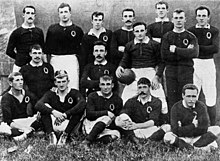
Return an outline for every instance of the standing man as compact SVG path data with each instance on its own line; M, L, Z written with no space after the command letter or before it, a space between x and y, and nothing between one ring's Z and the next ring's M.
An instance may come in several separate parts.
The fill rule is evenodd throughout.
M174 28L173 30L166 33L163 38L162 43L161 49L162 61L165 62L166 68L165 74L166 78L167 93L168 101L169 112L174 104L182 98L181 91L184 85L188 83L193 83L193 71L194 73L193 64L193 58L197 57L199 53L197 38L196 39L195 35L185 29L184 24L185 26L186 19L184 11L180 9L176 9L173 13L173 16L172 21L174 24Z
M60 70L55 72L55 83L57 87L57 89L53 91L48 91L37 103L35 107L35 108L41 112L42 121L46 132L48 134L50 143L49 145L53 145L51 146L57 145L62 146L66 144L66 140L76 125L79 123L82 116L83 115L86 103L85 100L79 92L78 90L69 88L68 86L69 82L69 78L67 72L63 70ZM59 139L58 141L57 138L54 132L56 132L57 131L61 131L62 133Z
M122 100L118 95L112 92L112 88L114 87L113 79L111 76L107 75L103 75L99 80L100 81L99 85L101 90L92 93L88 96L88 100L86 108L86 118L84 121L83 126L84 130L87 135L85 140L82 143L82 147L86 150L88 150L91 143L92 143L98 138L102 138L104 142L109 142L118 138L120 138L120 134L114 122L115 118L119 113L121 110L123 105Z
M36 96L38 100L49 90L54 86L54 71L52 66L48 63L43 62L43 54L41 46L39 44L35 44L30 47L30 57L32 58L30 62L24 66L21 67L20 71L24 79L24 83L26 87L27 90Z
M197 37L199 46L199 57L195 59L194 60L194 80L195 86L196 84L200 91L202 87L202 89L205 96L206 103L210 120L210 122L211 126L215 125L216 121L216 99L217 95L216 86L216 70L213 55L219 52L219 30L209 24L210 14L210 10L205 6L200 6L195 10L196 18L198 22L195 26L189 28L189 31L193 33ZM204 71L205 68L205 73Z
M46 41L46 53L48 56L48 60L54 68L55 71L60 70L66 70L69 74L69 79L70 81L69 86L70 88L79 89L79 65L77 55L79 55L80 50L80 46L83 35L83 32L81 28L74 24L73 23L71 19L71 9L70 5L66 3L62 3L58 8L58 13L60 21L58 24L54 24L50 26L47 32Z
M21 67L21 66L25 65L30 62L31 58L29 54L29 50L31 45L36 44L40 44L43 48L44 46L44 37L42 29L39 28L34 25L35 15L36 17L36 11L35 7L31 6L25 6L23 10L23 15L24 21L22 25L11 33L6 51L6 54L10 57L15 60L15 63L13 67L13 72L18 71Z
M134 10L130 8L127 8L122 11L122 21L124 24L121 29L119 29L113 32L112 40L111 45L112 63L113 63L117 66L118 66L124 54L125 46L126 44L134 39L133 26L133 24L135 20L135 12Z
M155 4L156 14L157 12L157 19L156 17L155 22L149 25L148 24L147 30L148 28L148 33L149 37L158 42L161 43L161 40L164 34L172 30L174 26L172 22L170 22L168 16L167 18L168 9L169 7L167 2L163 1L160 1Z
M92 24L93 26L91 30L83 36L81 50L81 57L80 55L81 63L81 68L79 69L83 69L88 63L90 63L94 62L93 51L93 45L95 41L100 40L106 43L107 45L106 49L108 54L106 58L109 63L111 61L110 46L112 35L112 31L107 29L103 27L104 19L104 13L95 11L97 12L92 13L92 17L91 15L92 20Z
M36 99L30 92L26 91L23 87L23 82L24 84L23 78L20 72L12 72L8 77L8 81L11 88L2 97L1 101L1 105L3 116L3 122L7 123L8 126L5 126L5 130L9 128L9 130L8 134L15 137L13 138L16 140L21 140L27 137L27 135L33 131L38 129L40 126L40 124L37 119L37 115L34 115L33 111L33 107L36 103ZM0 132L3 129L1 128Z
M187 84L183 87L182 92L182 100L179 101L172 107L171 112L171 128L172 132L169 132L165 134L164 139L165 143L172 144L170 145L176 146L183 149L184 148L188 149L197 148L201 148L204 150L210 150L211 147L215 148L219 147L215 140L217 139L217 137L220 133L220 127L218 126L212 126L208 127L208 123L209 119L208 117L207 108L204 103L201 102L197 100L198 96L198 89L195 85L191 84Z
M125 130L134 130L135 136L138 138L145 138L145 139L149 138L152 134L160 129L159 127L157 127L159 119L159 116L161 112L162 104L161 100L151 95L150 90L151 84L150 80L144 77L143 77L139 79L137 83L137 87L138 95L129 99L125 104L120 114L115 120L116 125L120 127ZM170 131L170 125L167 124L162 127L162 129L166 132Z
M122 98L124 103L130 98L136 95L137 93L137 82L141 77L145 77L152 81L151 91L152 95L161 99L162 103L162 113L166 114L167 112L167 105L163 89L160 83L159 82L160 77L162 76L163 70L163 63L161 62L160 49L160 44L146 36L147 31L146 28L146 24L142 22L138 22L133 25L135 39L126 44L125 48L125 52L123 57L116 71L116 75L117 77L121 77L122 73L123 73L125 68L131 68L134 72L136 76L136 80L131 84L127 86L125 86L125 88L122 94Z
M95 57L95 61L92 63L87 64L84 69L81 80L82 92L83 95L87 97L91 92L99 91L100 89L99 84L99 80L101 76L103 76L104 73L107 74L111 75L113 77L113 81L114 85L113 89L116 89L117 87L117 79L115 75L116 67L116 66L108 62L106 59L107 53L108 55L106 48L106 43L102 41L97 41L94 43L93 52L93 56Z

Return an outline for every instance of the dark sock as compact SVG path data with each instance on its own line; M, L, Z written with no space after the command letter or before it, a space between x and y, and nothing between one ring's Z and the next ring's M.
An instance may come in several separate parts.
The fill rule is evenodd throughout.
M102 137L97 140L97 141L101 142L105 144L107 144L113 141L113 139L111 135L106 135Z
M99 134L104 130L106 126L105 123L101 122L97 122L94 126L91 131L87 136L86 139L91 142L95 140L98 134Z
M200 139L196 141L193 145L196 147L202 147L206 146L216 140L217 138L212 132L208 132L204 134L199 138Z
M13 137L18 136L24 133L22 132L21 132L17 129L16 128L12 128L11 131L12 132L11 135Z
M214 126L216 123L216 107L214 106L207 106L207 109L210 121L210 126Z
M175 142L172 144L182 150L185 149L189 150L193 149L193 146L187 143L183 140L178 138L179 137L176 137Z
M158 141L162 140L165 134L164 130L162 129L160 129L158 130L152 134L149 138L150 140L154 141Z

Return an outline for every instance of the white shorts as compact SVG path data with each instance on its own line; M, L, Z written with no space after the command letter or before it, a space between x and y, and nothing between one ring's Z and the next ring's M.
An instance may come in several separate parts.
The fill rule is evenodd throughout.
M13 119L13 122L17 124L21 125L25 127L30 127L33 122L37 120L37 115L34 115L34 116L26 118Z
M69 81L69 86L70 88L79 89L79 65L78 60L76 56L77 55L53 55L51 56L51 60L50 62L54 69L54 72L58 70L63 70L67 71L69 77L70 83Z
M125 87L122 94L123 103L125 104L126 101L132 97L136 95L137 95L137 82L141 77L145 77L149 79L151 81L154 77L156 73L155 69L153 68L137 68L139 69L132 68L136 76L136 77L135 81L131 84L126 86ZM155 90L152 90L151 88L151 94L154 96L159 98L162 102L162 107L161 112L164 114L166 114L168 111L166 99L164 91L162 86L161 83L159 89Z
M216 87L216 70L215 66L214 59L194 59L194 83L198 88L200 92L201 88L203 89L203 92L205 96L206 104L208 106L214 106L216 103L217 94Z
M103 117L100 117L93 121L88 121L90 120L86 119L83 121L83 128L82 126L84 134L87 134L85 135L89 134L96 123L101 121L102 122L107 123L107 127L111 122L110 120L109 122L109 119L106 119L106 116L101 116ZM98 138L100 138L106 135L113 135L117 137L118 138L120 138L120 134L118 130L113 130L106 128L105 129L102 133L101 132L98 136ZM105 121L107 120L107 122Z

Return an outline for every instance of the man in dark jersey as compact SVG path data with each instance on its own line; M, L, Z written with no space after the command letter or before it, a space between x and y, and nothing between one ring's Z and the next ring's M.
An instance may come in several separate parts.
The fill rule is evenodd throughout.
M69 86L70 88L79 89L79 65L78 58L80 50L80 46L83 35L83 32L81 28L73 23L71 19L71 8L69 4L63 3L58 7L59 20L60 19L59 23L51 25L48 29L46 39L46 49L45 51L48 56L48 60L54 68L55 71L60 70L65 70L68 72L70 81Z
M166 71L165 71L167 91L168 103L169 112L173 105L182 98L181 91L184 85L188 83L193 83L193 71L194 73L193 64L193 58L197 57L199 53L198 50L198 44L197 39L194 34L193 34L185 29L184 25L186 21L185 12L181 9L177 9L173 12L173 16L172 21L174 24L174 28L173 30L166 33L163 37L161 48L161 53L162 61L165 62L166 67Z
M30 47L30 55L32 59L31 60L27 65L21 67L20 71L23 77L24 81L25 88L36 96L38 100L49 90L54 86L54 71L52 66L48 63L43 62L42 57L43 59L43 54L41 46L39 44L35 44Z
M82 93L84 96L88 96L91 92L98 91L100 90L99 84L99 80L101 76L105 73L110 75L113 77L113 81L114 85L113 90L116 91L117 87L117 79L115 75L116 67L116 66L108 62L105 57L108 54L106 48L106 43L102 41L96 41L94 44L93 50L93 54L95 58L95 61L92 63L87 64L84 69L81 80L82 92Z
M85 107L86 103L85 100L78 90L69 88L68 86L69 82L69 79L66 71L62 70L55 72L55 84L57 87L57 89L48 91L37 103L35 107L35 108L41 112L41 116L45 131L49 137L49 142L50 140L49 146L55 146L53 145L64 146L66 143L67 137L68 137L74 128L80 121L84 112ZM58 141L57 139L56 134L54 133L58 131L62 132L61 136L60 137Z
M3 117L3 122L7 124L1 124L0 129L0 133L2 133L2 130L6 132L7 130L7 134L12 136L15 140L22 140L26 138L28 134L35 130L37 130L40 124L38 121L38 115L33 113L33 109L36 102L37 101L35 97L29 92L23 88L23 84L24 82L21 73L17 72L12 72L8 77L9 84L11 88L2 97L1 101L1 105Z
M195 10L196 18L198 22L196 25L188 29L191 32L197 37L199 46L199 57L195 59L194 60L194 84L199 88L199 92L202 89L205 96L206 103L211 125L215 125L216 121L216 100L217 96L216 83L216 70L214 61L213 56L218 53L219 49L219 30L215 27L211 26L208 21L209 21L210 17L210 10L205 6L200 6Z
M97 12L92 13L91 19L92 17L92 23L93 27L91 28L89 32L84 35L82 41L81 51L80 60L81 58L80 65L80 69L82 69L89 63L95 62L94 61L93 52L93 45L95 41L99 40L104 41L107 45L106 49L108 54L106 58L109 63L111 60L110 46L112 35L112 31L107 29L103 27L104 19L104 13L95 11Z
M182 97L183 99L179 101L172 107L171 112L171 132L167 132L164 137L164 142L180 148L193 149L191 148L206 150L210 151L211 149L219 147L216 141L215 141L220 133L220 126L208 126L208 121L209 121L206 104L197 100L198 94L198 89L195 85L191 84L186 84L182 90Z
M22 25L18 28L14 30L10 36L8 44L6 51L6 54L13 59L15 59L15 63L13 67L13 71L19 71L20 67L30 62L31 58L29 54L29 50L31 45L36 44L40 44L43 48L44 46L44 37L42 29L39 28L34 25L35 15L36 17L36 11L35 7L31 6L25 6L23 10L23 15L24 21Z
M87 135L85 140L83 141L81 145L85 150L89 150L89 148L90 144L94 142L95 140L99 138L105 140L105 142L109 142L116 139L120 138L120 134L115 125L114 120L121 110L123 105L122 103L122 99L116 94L112 92L112 88L114 87L113 79L111 76L107 75L103 75L99 80L99 85L101 90L99 91L94 92L89 95L88 98L86 109L86 118L83 123L83 128L85 132L86 136Z

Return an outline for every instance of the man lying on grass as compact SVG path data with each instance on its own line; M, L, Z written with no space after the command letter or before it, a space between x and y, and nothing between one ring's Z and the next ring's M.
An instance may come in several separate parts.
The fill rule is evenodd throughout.
M33 108L33 107L36 102L36 98L29 92L25 90L24 91L23 85L24 83L23 78L20 72L12 72L8 77L8 81L11 88L3 96L1 102L2 111L3 115L3 121L0 126L0 134L6 134L11 136L17 141L25 139L27 136L29 134L40 127L41 124L38 120L37 114L34 115Z
M191 84L186 84L182 90L182 96L183 100L180 101L175 104L174 105L171 110L171 132L165 133L162 129L153 134L155 136L162 139L163 138L165 143L178 147L181 149L185 148L188 149L200 149L209 151L213 148L217 148L218 146L216 142L217 137L220 133L220 126L209 126L209 120L207 110L207 108L205 104L197 100L198 98L198 89L195 85Z
M137 85L137 96L130 98L125 104L123 109L118 117L116 117L115 121L116 125L127 131L127 135L132 135L131 132L134 132L134 135L138 138L144 138L146 139L150 137L153 141L155 139L150 136L155 132L158 131L160 128L167 132L170 131L170 125L166 124L162 125L161 127L157 127L158 122L160 113L161 112L162 104L161 100L153 96L152 96L150 92L151 84L150 80L144 77L143 77L138 80ZM134 141L137 143L139 142ZM135 140L137 139L132 139Z
M63 146L67 143L66 142L68 136L80 121L84 112L85 107L86 103L85 100L78 90L69 88L68 86L69 82L69 78L67 72L63 70L60 70L55 72L55 84L57 87L57 89L49 91L46 93L44 95L37 103L35 107L35 108L41 112L42 121L46 132L48 134L50 143L49 142L49 147L52 147L57 145L59 146ZM57 138L55 134L55 132L62 132L61 136L60 137L58 141Z

